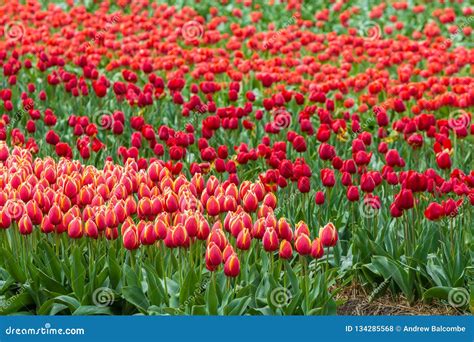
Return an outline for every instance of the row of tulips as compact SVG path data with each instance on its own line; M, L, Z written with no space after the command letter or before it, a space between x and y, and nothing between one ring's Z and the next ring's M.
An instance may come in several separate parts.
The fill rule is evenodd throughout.
M130 159L123 167L108 162L102 170L63 159L56 163L52 158L33 160L31 153L15 147L2 165L1 176L0 222L2 230L2 267L12 271L13 278L19 273L12 270L11 255L19 246L36 251L40 240L50 242L60 262L69 246L82 246L80 241L86 239L90 249L86 251L81 248L81 253L87 253L88 263L96 263L102 255L94 255L95 250L124 249L129 251L126 255L128 264L123 260L115 261L137 269L139 278L144 263L159 260L161 269L166 268L165 259L177 255L179 259L177 287L181 290L185 283L183 262L200 269L199 278L206 274L202 267L213 273L222 268L228 278L239 278L241 286L248 285L242 276L241 267L248 271L250 255L257 263L264 252L271 261L271 271L279 281L281 266L274 269L274 259L294 263L294 248L305 263L323 258L325 248L335 247L338 240L338 231L331 222L321 228L317 237L312 235L306 223L300 221L293 227L284 217L278 218L273 214L278 202L275 196L260 183L244 182L238 186L228 181L221 183L213 175L206 180L201 174L196 174L189 180L182 174L174 176L163 163L155 162L145 171L138 170L136 162ZM25 276L40 287L51 285L34 272L44 272L39 269L32 272L32 267L37 267L35 256L28 254L18 258ZM167 277L161 280L166 295L168 291L168 275L172 280L175 270L166 270ZM311 281L316 277L304 272L301 279ZM310 307L295 307L296 312L310 312ZM326 286L330 279L325 269L324 275ZM78 302L91 299L77 297ZM35 303L38 310L42 303ZM66 287L75 285L65 282ZM160 304L169 302L169 297ZM17 281L25 281L20 276ZM104 280L103 286L110 280ZM193 283L186 286L198 286Z

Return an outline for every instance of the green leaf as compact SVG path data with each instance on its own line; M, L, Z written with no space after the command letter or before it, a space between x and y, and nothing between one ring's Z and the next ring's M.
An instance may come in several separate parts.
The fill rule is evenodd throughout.
M82 303L84 296L85 285L86 269L83 263L83 256L80 251L78 247L73 249L72 256L71 280L71 286L74 291L76 298Z
M196 285L198 285L195 272L193 269L189 269L188 272L180 289L179 299L179 303L182 305L189 299L194 291L195 291Z
M115 251L113 248L109 251L108 260L108 267L110 284L112 288L117 288L118 285L120 281L122 274L121 269L115 257Z
M148 301L148 300L140 287L134 286L127 286L129 285L122 287L122 294L124 299L139 309L146 312L148 308L150 305Z
M374 256L372 259L372 263L377 269L381 273L385 280L392 278L404 293L410 303L414 300L413 284L409 276L408 271L404 269L402 265L398 262L394 261L382 256Z
M206 306L204 305L195 305L192 307L191 314L194 315L206 315L207 311L206 310Z
M9 273L16 281L20 283L24 283L27 281L27 277L22 268L23 267L18 267L18 259L14 258L12 254L4 248L0 248L0 257L2 258L2 262Z
M61 294L67 294L68 292L64 285L61 284L47 275L40 269L39 268L37 269L38 273L37 274L41 283L44 287L46 289L52 292L58 293Z
M252 298L250 297L244 297L240 298L237 298L231 301L224 309L224 314L227 315L231 315L229 316L235 315L239 316L243 314L246 310Z
M159 305L163 304L165 296L164 291L160 282L155 275L154 269L148 264L144 264L144 268L146 269L147 281L148 285L147 294L151 304Z
M70 296L64 295L63 296L59 296L55 298L55 301L60 302L61 302L67 305L71 312L74 312L80 306L80 302L76 299Z
M110 307L87 306L81 306L75 311L74 311L73 315L77 316L94 315L113 315L113 313L110 308Z
M218 313L218 297L216 289L216 279L214 273L211 279L211 282L208 287L206 293L206 297L207 311L209 315L217 315Z
M27 306L34 303L34 300L28 292L23 291L23 292L17 294L7 299L0 302L0 315L6 315L14 313Z

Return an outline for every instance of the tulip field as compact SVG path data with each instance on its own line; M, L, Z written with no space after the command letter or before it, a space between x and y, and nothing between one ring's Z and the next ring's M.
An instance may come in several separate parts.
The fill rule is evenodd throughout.
M4 0L0 4L0 315L343 315L354 294L365 305L377 301L407 308L422 307L427 313L474 314L474 51L473 47L474 7L470 1L281 0L157 1L142 0L92 1Z

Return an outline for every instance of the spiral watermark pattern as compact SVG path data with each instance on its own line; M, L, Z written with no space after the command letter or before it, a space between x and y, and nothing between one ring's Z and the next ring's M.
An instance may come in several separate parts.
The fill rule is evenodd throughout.
M115 297L114 292L109 288L105 287L102 287L98 288L94 291L92 296L92 300L95 306L100 307L106 307L112 305L115 299Z
M16 21L17 22L11 22L6 24L4 30L5 37L8 39L16 41L21 41L25 34L25 29L24 25L20 22Z
M184 39L189 41L190 40L200 39L203 35L204 34L204 30L203 26L197 21L193 20L185 23L182 28L181 33Z
M284 287L278 287L274 289L273 289L270 295L270 301L272 305L278 308L281 308L286 306L290 303L292 298L292 294L290 290Z
M273 112L273 119L272 124L271 124L275 131L280 131L287 128L291 125L292 121L292 118L290 113L283 109L278 109Z
M452 307L457 308L463 307L466 306L469 302L470 296L468 290L464 288L455 288L451 289L448 295L448 302Z
M455 111L450 113L449 116L448 120L448 124L451 129L456 130L464 128L468 128L471 121L471 119L469 115L466 111L462 110L457 110Z
M364 198L364 199L359 205L359 211L361 216L365 218L373 218L379 214L380 208L380 201L375 198Z
M364 37L368 40L374 41L380 39L382 35L382 31L379 25L373 21L367 21L362 24L362 26L359 30L360 35Z
M91 116L91 122L96 125L97 129L100 130L110 130L112 127L114 123L114 119L112 113L109 112L105 110L100 110L96 112Z

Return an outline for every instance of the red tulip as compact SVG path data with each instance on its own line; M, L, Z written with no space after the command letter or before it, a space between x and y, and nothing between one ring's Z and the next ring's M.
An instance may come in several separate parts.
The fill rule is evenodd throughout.
M425 217L428 219L433 221L438 220L444 216L445 215L445 211L443 206L435 202L431 202L428 206L424 213Z
M231 277L236 277L239 275L240 271L240 262L236 254L234 252L226 261L224 267L224 272L226 276Z
M323 246L327 247L331 247L335 246L338 240L338 233L336 227L330 222L320 229L319 234L319 238L320 238L323 245Z
M282 240L280 244L279 251L279 257L282 259L291 259L293 254L293 249L290 242L286 240Z
M315 195L315 203L318 205L323 205L325 202L325 197L324 192L320 191L317 191Z
M207 201L206 206L207 213L211 216L215 216L219 215L220 211L220 207L219 203L216 198L212 194Z
M91 238L96 239L98 238L99 232L97 227L95 223L92 219L88 219L84 225L84 229L85 235Z
M134 250L138 248L140 244L137 232L136 227L130 227L123 232L123 243L124 247L128 250Z
M263 236L262 242L264 247L265 251L270 252L272 252L278 250L279 246L278 236L275 230L271 228L267 228Z
M258 207L258 200L256 194L252 191L248 191L243 198L242 204L245 211L251 213L256 211Z
M245 229L241 230L237 237L236 245L238 249L243 250L247 250L250 248L251 244L251 237L250 233L248 229L244 228Z
M295 248L297 252L301 255L306 255L310 254L311 250L311 241L308 235L304 234L300 234L296 239L295 244Z
M207 247L206 252L206 265L208 265L212 268L219 266L222 262L222 254L221 250L214 242L210 242Z
M311 245L311 256L316 259L317 259L321 258L324 254L324 250L322 242L320 238L316 237L313 241Z
M358 187L356 186L349 186L347 192L347 197L350 202L354 202L359 200L360 196L359 195Z
M24 235L28 235L32 233L33 229L33 225L28 215L24 215L19 221L18 223L18 227L20 234Z
M436 155L436 161L438 165L441 169L450 169L452 165L451 159L449 153L445 151L442 151Z
M83 234L83 229L82 220L77 217L73 217L67 226L67 229L69 237L76 239L81 238Z
M322 169L320 173L321 173L321 178L323 186L328 187L333 187L335 184L335 178L334 171L329 169Z

